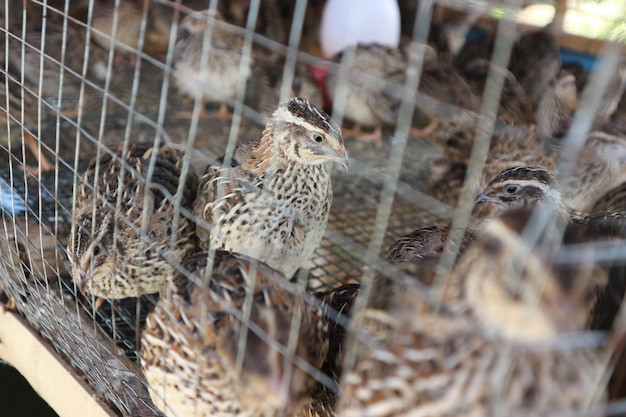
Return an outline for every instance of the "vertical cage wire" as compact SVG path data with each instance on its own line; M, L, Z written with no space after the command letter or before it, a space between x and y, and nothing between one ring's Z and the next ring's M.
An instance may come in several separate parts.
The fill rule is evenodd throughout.
M7 140L0 143L0 216L0 287L10 302L91 387L122 415L160 415L151 400L139 364L140 335L148 314L159 301L158 293L106 302L98 309L96 297L81 294L71 274L67 250L80 185L106 201L105 206L132 228L147 251L151 242L147 224L138 224L125 214L122 180L112 189L100 189L97 179L106 174L96 162L93 183L84 183L83 175L91 161L108 155L119 164L121 178L127 173L138 176L143 189L150 190L158 173L156 152L162 144L182 152L181 180L175 193L163 193L175 208L171 224L176 225L194 215L182 206L185 178L202 174L207 164L229 166L238 143L260 136L271 111L262 105L271 93L274 107L291 97L302 67L326 66L339 73L340 87L332 98L332 117L340 123L348 120L346 83L357 74L388 86L398 104L395 123L384 130L382 148L347 137L345 141L351 160L350 173L333 170L334 197L327 230L318 248L295 283L281 283L286 292L313 305L317 302L310 294L358 281L364 288L353 309L365 308L373 296L370 284L384 266L388 246L405 234L424 226L451 225L453 230L438 268L434 289L442 291L458 256L456 244L471 221L471 212L487 163L506 76L498 67L506 68L519 33L515 18L526 5L523 1L485 2L400 2L403 21L408 19L402 43L408 68L402 86L351 69L354 53L329 63L316 49L318 25L324 1L271 2L259 0L245 2L119 1L3 1L2 31L4 49L0 106ZM469 110L425 95L426 45L443 8L476 16L477 26L494 26L495 39L488 78L477 109ZM203 35L201 72L214 57L210 42L222 32L240 35L243 44L234 97L223 100L233 112L231 121L204 120L203 112L215 110L214 105L205 106L200 86L194 97L187 97L176 88L181 72L176 69L175 47L185 15L206 19L203 9L222 12L225 21L216 20ZM438 120L454 117L457 128L475 131L457 204L434 198L430 181L433 164L443 156L439 142L411 135L415 114L421 110ZM608 46L600 53L563 142L557 172L564 183L575 168L575 158L595 124L593 118L623 57L623 45ZM261 72L245 77L248 63L258 64L263 58L271 63L268 67L281 82L270 91L258 84ZM121 158L137 143L152 144L145 172ZM241 311L228 311L252 330L264 333L251 318L252 302L249 298ZM308 363L295 363L331 389L336 390L333 380ZM265 342L289 358L298 347L293 338L284 346L265 335ZM345 366L355 363L355 343L345 346ZM549 220L546 215L529 230L530 235L539 233ZM176 237L158 251L168 260ZM298 333L302 317L294 316L290 334ZM617 414L624 406L618 399L609 405ZM114 245L125 245L115 225ZM150 203L147 193L141 204L145 216ZM40 172L46 158L53 169ZM624 258L607 248L605 256ZM180 265L173 263L170 270L184 272ZM99 226L94 220L90 227L94 236ZM239 371L245 358L237 354ZM569 2L568 8L578 8L580 2ZM32 137L36 146L31 148L28 137Z

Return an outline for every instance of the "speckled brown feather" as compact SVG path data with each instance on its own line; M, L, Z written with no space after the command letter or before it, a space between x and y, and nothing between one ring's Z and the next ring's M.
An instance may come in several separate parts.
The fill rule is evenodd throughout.
M374 303L360 314L361 328L352 328L357 354L351 368L345 371L338 411L341 416L482 416L491 414L495 407L504 414L526 413L545 417L556 412L570 412L603 401L602 387L597 394L582 395L588 383L596 386L596 379L602 370L600 352L594 347L570 347L565 333L578 325L575 321L561 321L562 317L552 313L552 300L570 305L579 313L579 299L572 287L563 286L551 273L549 266L533 254L532 264L515 258L524 252L524 244L510 231L507 238L499 233L498 223L492 223L488 233L483 232L462 256L446 283L443 295L433 301L427 288L411 283L395 283L396 291L381 293L390 299ZM507 269L514 262L519 262L523 277L520 285L519 276L510 275L516 286L510 287L507 276L518 269ZM525 319L525 312L537 312L520 327L516 321L517 309ZM542 301L523 295L526 291L540 291ZM376 280L372 292L375 298L379 293ZM509 294L507 287L515 289Z
M121 149L115 154L104 153L98 158L93 160L77 186L76 203L68 252L74 280L80 289L97 297L110 298L136 297L144 293L153 293L161 289L166 271L196 249L193 223L184 213L180 214L176 230L172 230L172 221L176 210L184 209L190 211L197 185L197 177L191 171L187 177L180 201L180 209L175 208L174 200L179 186L183 157L181 153L164 144L157 149L153 174L147 186L146 179L153 154L153 143L131 144L124 155ZM117 204L118 191L122 193L119 208ZM122 178L122 162L125 167Z
M311 304L280 274L263 264L243 255L217 251L211 264L213 270L207 271L209 254L201 252L185 260L169 282L169 290L149 316L142 337L142 366L148 382L153 401L166 416L279 416L286 412L305 416L312 404L316 380L309 375L309 370L294 366L290 378L287 370L293 362L292 354L285 355L263 340L264 336L286 349L290 342L291 322L296 316L300 317L294 354L314 369L320 368L328 350L328 326L320 309ZM235 371L242 330L246 332L246 342L240 372ZM251 304L249 319L246 313L248 299ZM280 394L281 384L285 384L286 393ZM250 324L244 327L241 318Z
M626 211L626 183L623 183L617 187L610 190L596 202L594 206L590 211L592 213L598 213L608 211L619 210Z
M290 277L309 257L319 242L326 225L332 197L332 190L329 170L325 163L330 160L346 165L347 159L339 127L326 115L304 99L293 99L278 108L266 126L261 139L242 144L234 152L231 167L209 166L199 185L198 197L194 203L194 213L200 220L197 227L197 233L201 247L207 249L213 244L215 248L243 253L261 260Z

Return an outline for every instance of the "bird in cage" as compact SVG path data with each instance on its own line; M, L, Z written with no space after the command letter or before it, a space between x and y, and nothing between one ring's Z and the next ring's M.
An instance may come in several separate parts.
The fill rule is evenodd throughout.
M167 416L233 416L326 415L324 402L316 404L322 415L311 409L319 370L328 352L328 327L321 310L285 279L283 275L264 264L247 256L218 250L213 253L200 252L184 260L177 271L166 280L168 288L152 313L148 316L141 340L141 365L147 380L153 402Z
M537 132L540 137L550 137L559 138L564 137L568 130L579 103L577 79L568 71L562 70L545 91L537 105L536 116ZM626 59L622 58L610 77L594 116L594 129L611 135L622 136L626 135L626 129L618 122L611 120L617 109L623 95L626 84Z
M374 44L349 47L332 58L338 65L329 70L326 79L326 84L330 98L333 102L334 111L344 115L348 119L354 122L355 126L351 129L344 129L343 135L347 137L354 137L362 141L372 141L378 146L382 146L382 127L395 125L401 101L401 97L398 93L404 85L406 73L406 60L400 49ZM375 128L374 132L366 133L361 131L362 126ZM340 108L340 102L345 104Z
M106 77L106 52L97 46L86 44L85 29L72 20L53 14L44 21L31 20L26 23L25 38L21 39L21 28L12 28L18 37L10 39L11 53L8 54L9 66L16 74L23 74L25 84L44 99L47 107L59 110L61 114L67 117L77 117L87 101L90 92L89 83L101 83ZM83 64L87 59L87 70L83 78ZM81 97L81 88L85 89ZM84 55L88 49L88 57ZM22 60L22 49L24 56Z
M621 207L610 204L613 196L607 195L605 200L608 204L597 208L605 208L604 212L596 209L590 215L570 208L562 198L561 190L554 176L545 169L528 167L515 167L505 170L497 175L477 197L472 215L483 219L496 217L512 210L539 207L548 207L556 217L565 224L565 239L581 241L590 239L601 240L623 240L624 211ZM622 275L612 276L607 268L600 268L594 273L593 282L595 308L589 319L589 327L594 329L600 327L604 330L610 328L606 323L612 323L624 293ZM619 191L615 196L619 202Z
M518 82L514 75L508 69L500 67L494 66L494 71L504 73L504 79L497 112L496 116L498 120L510 125L526 125L534 122L535 120L532 110L532 104L529 97ZM485 59L476 59L471 61L460 70L462 74L476 96L480 98L483 94L487 83L489 79L489 73L491 66L491 62Z
M547 138L562 138L567 132L572 117L578 106L578 96L575 76L568 74L564 74L554 79L551 84L545 91L538 103L536 113L536 129L538 137Z
M92 161L77 186L71 234L67 249L74 283L81 292L97 298L96 307L100 306L105 299L118 299L158 292L162 289L166 272L175 264L197 249L193 222L183 211L190 211L198 183L196 175L190 171L182 178L183 154L165 144L154 150L152 143L137 143L115 152L103 150L101 155Z
M294 98L279 106L266 125L260 138L242 143L235 149L229 165L210 165L201 179L193 210L199 221L196 230L200 245L204 250L219 249L242 253L260 260L290 278L309 258L319 243L325 230L332 199L330 162L337 163L347 170L350 163L339 127L328 115L304 99Z
M522 234L527 225L532 225L533 210L513 210L486 224L462 255L440 290L415 281L401 281L383 274L374 279L371 302L357 317L363 327L350 329L356 334L356 356L344 371L338 414L344 416L385 416L408 415L458 416L526 413L534 415L552 415L556 413L581 413L604 402L605 387L597 384L604 369L602 339L582 332L589 313L592 290L589 285L596 267L593 250L586 251L573 265L564 261L566 247L550 246L549 239L532 246ZM397 265L401 271L410 268L432 268L437 264L428 256Z
M473 215L479 218L486 218L493 217L506 210L531 207L548 204L553 207L556 213L564 219L577 220L584 219L587 215L587 210L579 210L571 205L566 193L558 183L555 177L549 170L539 167L515 166L517 167L508 168L497 174L480 193L476 198ZM604 186L596 181L590 181L589 184L582 185L581 188L588 187L596 187L608 190L607 194L597 193L601 199L606 196L608 202L612 201L610 193L614 188ZM619 210L619 206L614 208L608 203L605 211ZM595 209L589 213L596 214L602 211Z
M14 153L17 147L21 150L21 142L32 152L38 162L36 166L27 165L25 161L20 168L32 173L47 171L54 169L55 165L51 163L39 148L39 143L41 131L39 122L45 123L48 113L48 107L39 101L38 97L21 84L17 75L2 71L0 75L0 120L2 131L0 135L0 146L5 147L8 151Z
M418 91L430 99L447 105L454 106L455 110L450 115L446 112L431 111L418 102L417 106L418 114L423 113L429 120L429 124L420 132L412 129L411 133L419 137L428 137L436 143L443 141L450 136L461 132L465 135L468 130L465 125L458 125L457 120L464 119L464 110L476 111L480 110L480 96L476 94L462 74L454 67L448 59L442 57L438 50L429 45L424 45L422 72L420 78ZM418 45L413 43L408 46L409 50L419 50Z
M131 0L123 0L119 2L119 6L115 7L115 3L108 0L96 0L92 2L91 34L93 41L107 51L114 49L120 53L131 57L131 64L137 55L141 39L143 35L142 51L151 54L167 51L172 23L171 9L164 4ZM141 34L141 25L144 18L146 19L145 33ZM88 3L84 9L76 12L88 15ZM87 20L87 16L83 17Z
M514 44L509 64L509 68L516 78L519 83L526 92L533 103L537 103L547 87L550 83L557 75L561 64L559 46L558 40L552 31L545 29L544 30L532 31L522 34Z
M609 191L626 181L626 137L607 134L600 131L593 131L587 137L583 145L576 155L571 172L562 183L564 201L569 206L577 210L589 211L599 199Z
M548 170L541 167L517 166L503 170L494 176L486 186L476 197L473 215L479 218L487 218L494 217L507 210L525 208L530 208L541 205L551 205L558 215L564 218L568 218L573 215L583 215L568 207L563 201L561 188L553 174Z
M187 15L180 24L180 34L175 46L174 55L174 68L176 72L173 80L180 92L193 98L199 96L202 103L200 116L204 118L220 118L226 121L233 117L228 108L228 103L232 102L237 96L240 80L245 80L250 76L252 61L249 56L244 56L244 37L226 24L218 11L207 10ZM205 102L218 102L220 107L218 112L213 114L204 111ZM190 117L192 113L186 112L179 112L180 117Z

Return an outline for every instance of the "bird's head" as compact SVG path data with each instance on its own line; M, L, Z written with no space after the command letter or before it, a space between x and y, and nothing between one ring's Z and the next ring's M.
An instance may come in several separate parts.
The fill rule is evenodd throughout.
M496 213L511 209L528 208L550 201L557 205L561 204L561 194L559 185L553 175L545 169L525 166L519 166L504 170L495 176L481 193L475 198L475 206L482 209L486 206L490 206L490 213Z
M97 284L110 282L109 277L114 276L117 266L116 252L112 250L113 240L113 215L110 211L104 215L97 213L94 218L91 205L87 205L74 216L70 238L67 250L72 270L73 279L78 289L84 294L86 293L106 297L106 289Z
M578 103L578 94L577 90L576 79L573 75L569 74L564 75L555 79L551 87L553 93L557 99L567 107L573 109L577 107Z
M327 114L305 99L299 98L294 98L279 106L273 114L266 127L264 135L271 133L282 154L288 159L302 164L317 165L330 161L336 162L348 171L349 166L349 159L344 144L340 128Z
M207 9L201 12L195 12L186 16L180 24L180 30L181 30L190 34L202 34L208 28L213 27L212 22L217 21L223 21L224 19L219 11Z

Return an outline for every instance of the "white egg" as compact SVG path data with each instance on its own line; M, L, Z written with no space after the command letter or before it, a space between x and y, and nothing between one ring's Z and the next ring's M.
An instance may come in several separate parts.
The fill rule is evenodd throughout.
M397 0L328 0L323 12L320 33L320 41L322 52L326 58L330 58L350 45L375 43L398 48L400 37L400 12Z

